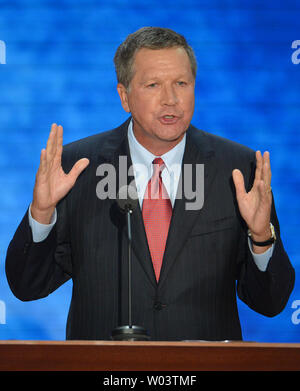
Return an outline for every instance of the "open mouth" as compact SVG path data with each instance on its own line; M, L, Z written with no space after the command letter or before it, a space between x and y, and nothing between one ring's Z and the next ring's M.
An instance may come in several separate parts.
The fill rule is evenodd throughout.
M160 117L159 116L159 121L163 124L172 124L176 123L179 119L180 118L174 115L168 114L167 114L165 115L164 115Z

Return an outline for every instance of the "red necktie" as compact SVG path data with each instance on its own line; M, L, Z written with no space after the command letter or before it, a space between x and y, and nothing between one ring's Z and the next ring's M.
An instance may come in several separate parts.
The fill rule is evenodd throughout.
M147 238L154 269L157 281L158 281L160 273L167 237L172 214L172 206L167 192L162 182L161 174L163 169L165 168L165 164L161 158L157 158L153 160L153 174L147 185L143 202L142 211Z

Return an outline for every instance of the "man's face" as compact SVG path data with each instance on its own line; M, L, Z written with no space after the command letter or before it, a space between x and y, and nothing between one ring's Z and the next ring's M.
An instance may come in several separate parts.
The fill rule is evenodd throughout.
M133 120L133 128L135 136L142 145L151 152L156 155L161 155L175 146L183 137L192 119L194 108L194 92L195 82L188 56L184 49L180 47L156 50L143 48L138 51L135 57L133 65L133 77L128 90L122 84L118 84L118 90L124 110L131 113Z

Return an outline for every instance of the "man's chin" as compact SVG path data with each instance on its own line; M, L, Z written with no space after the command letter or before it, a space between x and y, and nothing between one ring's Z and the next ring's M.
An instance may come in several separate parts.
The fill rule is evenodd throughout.
M173 143L180 142L184 136L185 132L182 133L178 135L161 137L157 137L161 140L160 141L167 143Z
M136 126L133 128L135 136L140 143L147 149L151 152L155 154L159 151L159 155L171 149L179 143L182 139L187 130L189 125L182 123L164 125L159 122L155 121L155 123L152 123L148 130Z
M173 127L169 125L162 127L161 129L161 126L159 130L156 134L157 138L158 138L162 141L169 142L174 142L178 141L179 142L184 136L188 127Z

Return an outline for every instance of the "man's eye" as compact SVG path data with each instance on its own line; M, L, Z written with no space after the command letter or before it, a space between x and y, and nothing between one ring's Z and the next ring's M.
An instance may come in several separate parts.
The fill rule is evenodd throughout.
M183 81L179 81L176 83L180 86L185 86L187 83Z
M147 87L149 88L153 88L157 86L157 83L150 83L152 84L148 84Z

